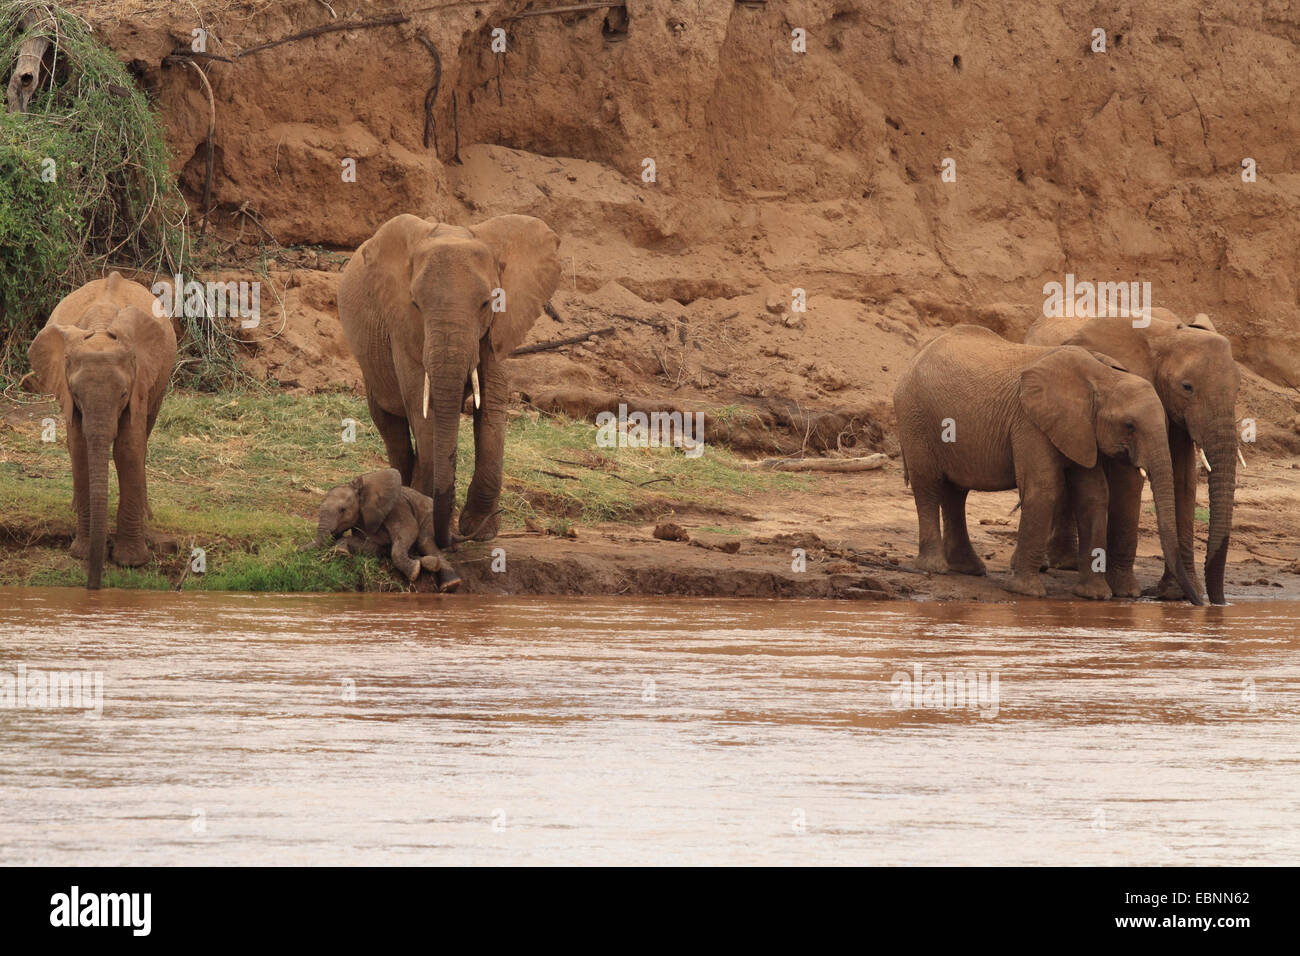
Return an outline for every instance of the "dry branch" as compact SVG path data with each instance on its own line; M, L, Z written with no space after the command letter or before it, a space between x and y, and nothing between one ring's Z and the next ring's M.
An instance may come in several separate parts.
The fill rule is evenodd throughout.
M770 459L742 463L742 467L750 469L761 469L790 472L825 472L844 473L868 471L883 468L889 457L881 452L866 457L841 459L824 458Z
M517 356L550 350L568 345L578 344L591 338L611 333L615 331L614 327L607 327L602 329L585 332L581 334L521 347L517 348L510 353L511 356Z

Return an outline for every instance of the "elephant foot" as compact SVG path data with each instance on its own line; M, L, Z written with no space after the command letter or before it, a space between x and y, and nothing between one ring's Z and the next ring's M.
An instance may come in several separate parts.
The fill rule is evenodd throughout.
M948 569L948 564L945 558L941 555L929 555L923 554L918 556L916 562L916 566L920 571L932 573L945 573Z
M1015 574L1003 587L1010 592L1032 597L1045 597L1046 593L1045 587L1036 573L1028 575Z
M1125 598L1136 598L1141 596L1142 591L1132 570L1127 568L1126 570L1111 570L1106 573L1106 579L1110 586L1113 596Z
M72 541L70 547L69 552L72 557L79 560L83 560L87 558L89 553L89 542L88 537L77 535Z
M1099 576L1092 576L1086 579L1081 580L1073 586L1072 591L1077 596L1092 600L1107 600L1112 596L1110 586L1104 578Z
M436 572L437 576L439 591L443 593L452 593L457 591L461 587L462 579L452 566L444 562L444 567Z
M494 509L489 513L471 510L467 508L460 513L458 527L460 535L469 539L483 542L493 540L498 534L500 514Z
M958 573L975 576L986 576L986 568L982 560L976 555L972 553L967 555L959 555L947 559L946 563L949 570Z
M1170 574L1166 572L1155 586L1142 591L1142 595L1152 597L1157 600L1168 601L1186 601L1187 597L1177 579ZM1198 595L1203 599L1205 594ZM1200 591L1199 584L1196 591Z
M113 562L120 566L127 567L135 567L145 564L150 559L149 550L145 540L142 536L135 539L125 539L117 538L113 539L112 556Z

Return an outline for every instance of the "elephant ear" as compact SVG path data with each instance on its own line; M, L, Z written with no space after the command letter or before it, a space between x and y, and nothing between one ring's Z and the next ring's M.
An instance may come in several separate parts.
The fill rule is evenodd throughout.
M1123 365L1117 360L1102 352L1095 350L1089 349L1090 354L1100 362L1109 367L1118 371L1129 373L1130 370Z
M175 335L169 320L156 318L136 306L127 306L120 309L108 328L108 334L133 352L136 368L129 409L132 418L147 417L151 395L160 380L164 383L169 379L175 360Z
M503 358L521 344L528 331L557 288L560 276L560 265L557 253L560 239L543 221L534 217L512 214L493 218L470 228L470 232L492 250L496 258L505 295L505 311L494 316L489 334L493 351Z
M370 536L378 531L396 503L400 494L402 486L401 475L396 469L389 468L368 473L357 478L353 483L358 495L361 527Z
M1086 365L1097 363L1088 351L1074 347L1056 348L1021 372L1019 392L1021 404L1030 420L1045 433L1055 447L1074 463L1090 468L1096 464L1098 453L1094 421L1094 386Z
M29 346L28 354L38 390L56 397L66 419L72 414L72 401L66 378L66 356L69 344L69 335L83 330L55 323L45 326Z

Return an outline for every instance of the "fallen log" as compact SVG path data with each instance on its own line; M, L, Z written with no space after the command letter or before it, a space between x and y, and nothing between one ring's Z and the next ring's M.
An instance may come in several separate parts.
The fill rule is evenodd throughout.
M611 333L615 331L614 327L607 327L601 329L585 332L581 334L521 347L517 348L510 353L511 357L540 352L583 342L591 338Z
M766 459L758 461L741 463L744 468L791 472L822 472L845 473L868 471L881 469L889 461L888 456L882 453L877 453L866 457L837 459L833 458Z

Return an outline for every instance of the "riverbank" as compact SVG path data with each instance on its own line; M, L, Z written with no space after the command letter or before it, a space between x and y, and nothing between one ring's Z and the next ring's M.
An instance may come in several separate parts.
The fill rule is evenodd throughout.
M1015 492L971 496L968 512L974 543L992 570L988 578L924 574L911 567L916 547L915 511L896 462L874 472L828 476L760 472L726 449L709 445L697 459L672 449L599 448L594 425L523 406L513 410L507 441L501 535L493 542L466 544L451 555L471 593L505 594L656 595L999 601L1015 599L1001 588L1016 540ZM105 587L187 590L282 591L398 591L431 589L426 578L411 586L384 561L321 551L298 552L298 546L311 538L319 499L329 487L386 463L362 399L343 391L306 396L269 392L169 395L151 441L147 470L158 545L149 564L133 569L106 567ZM44 419L60 420L55 404L34 399L0 405L0 585L82 586L83 566L66 552L72 534L71 478L65 445L41 441ZM1260 457L1241 475L1228 581L1231 598L1265 599L1300 596L1300 460ZM1149 585L1160 575L1159 546L1149 517L1139 548L1139 578ZM458 482L461 500L472 473L472 432L468 416L463 418ZM1051 572L1048 595L1070 598L1071 573ZM197 574L190 557L202 548L206 570Z

